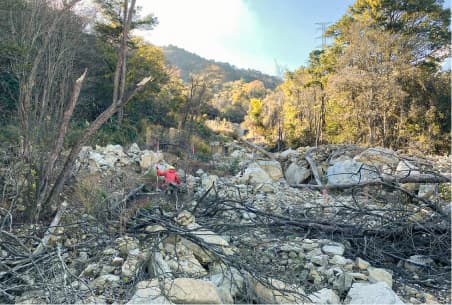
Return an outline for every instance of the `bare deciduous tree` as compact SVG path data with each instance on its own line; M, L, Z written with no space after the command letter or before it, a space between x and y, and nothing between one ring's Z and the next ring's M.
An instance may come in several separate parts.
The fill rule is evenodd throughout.
M20 1L16 2L8 0L6 23L9 28L8 35L2 35L6 42L21 51L20 57L10 61L11 69L19 84L18 111L18 121L20 125L21 145L21 166L20 175L27 177L23 186L23 202L27 205L28 217L34 216L36 222L42 215L42 210L48 210L58 196L71 173L76 159L81 149L95 132L114 114L128 102L151 81L153 77L146 77L133 89L128 93L125 85L126 79L126 63L127 46L133 15L135 11L136 0L124 1L123 27L116 64L113 91L113 100L111 105L93 121L80 137L72 148L67 158L63 158L62 151L69 124L84 80L88 72L85 67L78 67L77 56L83 46L83 24L81 19L71 11L80 0L67 1L58 7L49 7L48 1L38 0L24 2ZM65 165L60 167L61 162Z

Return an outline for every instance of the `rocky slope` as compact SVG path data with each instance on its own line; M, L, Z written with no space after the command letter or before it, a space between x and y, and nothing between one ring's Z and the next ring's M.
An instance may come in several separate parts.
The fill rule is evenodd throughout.
M19 248L3 248L0 275L6 285L21 285L28 290L9 290L14 299L4 300L22 303L111 303L145 304L156 303L284 303L349 304L450 303L450 297L450 247L450 206L444 198L444 184L432 183L441 174L450 176L450 157L431 160L398 155L390 150L374 148L368 149L352 146L327 146L316 149L304 148L277 153L272 160L235 142L214 156L214 164L200 169L196 161L177 161L184 185L177 197L156 191L155 162L165 166L174 157L165 153L143 150L134 144L126 151L119 145L83 149L80 157L72 187L67 192L67 199L71 204L48 244L45 254L38 257L40 266L21 268L20 282L4 267L18 258ZM399 183L405 178L420 178L431 183ZM37 227L22 227L18 233L25 237ZM313 163L317 168L319 182L313 176ZM416 224L430 227L426 232L421 230ZM26 247L34 248L37 242L29 242ZM442 250L449 255L441 258Z

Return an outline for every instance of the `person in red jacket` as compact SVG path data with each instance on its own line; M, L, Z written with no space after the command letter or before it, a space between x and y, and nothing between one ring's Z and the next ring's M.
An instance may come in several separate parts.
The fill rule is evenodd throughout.
M170 186L170 188L166 191L170 191L172 193L171 187L177 190L177 187L180 183L180 178L178 175L174 166L170 166L166 169L168 170L161 171L157 165L156 168L158 177L159 176L164 176L165 178L165 183Z

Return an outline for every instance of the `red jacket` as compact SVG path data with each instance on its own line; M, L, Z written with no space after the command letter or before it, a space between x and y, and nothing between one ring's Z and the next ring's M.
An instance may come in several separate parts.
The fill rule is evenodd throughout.
M180 179L178 175L177 174L175 169L169 169L164 171L160 171L158 167L157 170L157 175L160 176L164 176L165 178L165 182L168 183L173 183L180 184Z

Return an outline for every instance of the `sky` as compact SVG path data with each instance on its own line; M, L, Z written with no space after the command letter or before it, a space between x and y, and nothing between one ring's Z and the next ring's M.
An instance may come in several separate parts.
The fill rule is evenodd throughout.
M275 61L282 67L292 70L307 64L308 56L311 51L321 46L321 32L320 27L317 23L329 22L334 23L344 15L349 5L353 4L355 0L137 0L137 5L142 7L141 15L146 15L152 13L158 18L159 24L151 31L139 32L143 37L152 44L163 46L171 44L197 54L205 58L223 62L227 62L240 68L250 68L275 76L277 71Z

